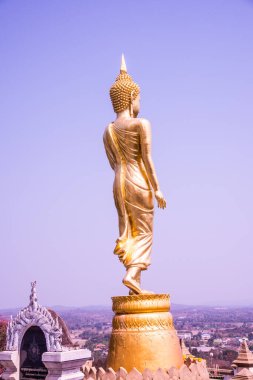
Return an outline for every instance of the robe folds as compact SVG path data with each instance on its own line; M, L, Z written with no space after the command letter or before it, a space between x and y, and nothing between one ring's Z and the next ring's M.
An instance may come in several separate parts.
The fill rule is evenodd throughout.
M104 135L104 144L107 156L111 166L115 173L113 188L114 199L119 219L119 237L116 242L116 246L114 252L127 269L134 266L144 270L150 265L150 257L152 245L153 231L153 217L154 213L153 196L152 190L142 158L141 151L141 135L139 129L130 130L112 122L106 129Z

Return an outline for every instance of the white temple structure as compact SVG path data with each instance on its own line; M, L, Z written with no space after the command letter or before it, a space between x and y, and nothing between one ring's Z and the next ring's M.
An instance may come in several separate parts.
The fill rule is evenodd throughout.
M73 344L67 328L64 322L54 311L40 305L38 303L36 292L36 282L31 282L31 292L29 305L20 311L15 318L11 318L7 328L6 345L6 350L0 353L0 363L6 368L1 377L5 380L9 379L18 380L34 379L39 380L65 379L72 380L82 380L83 374L79 369L86 361L91 359L91 352L86 349L81 349Z

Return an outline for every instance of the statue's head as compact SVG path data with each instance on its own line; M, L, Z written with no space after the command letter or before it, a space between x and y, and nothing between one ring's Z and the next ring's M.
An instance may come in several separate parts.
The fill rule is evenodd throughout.
M140 106L139 102L140 98L139 93L140 95L140 89L138 85L133 81L131 77L127 72L127 70L125 62L124 55L122 55L122 60L120 72L110 90L110 97L112 102L113 108L115 113L118 113L128 109L132 108L133 114L135 117L138 114Z

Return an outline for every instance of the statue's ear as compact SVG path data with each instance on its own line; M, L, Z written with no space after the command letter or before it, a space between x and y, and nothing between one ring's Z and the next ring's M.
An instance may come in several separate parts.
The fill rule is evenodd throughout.
M134 99L135 90L132 90L130 95L131 103Z

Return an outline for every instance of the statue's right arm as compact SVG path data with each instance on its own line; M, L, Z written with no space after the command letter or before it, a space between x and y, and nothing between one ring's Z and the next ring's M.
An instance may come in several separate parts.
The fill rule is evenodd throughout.
M103 136L103 140L106 153L108 160L112 169L114 170L115 168L115 158L111 144L113 143L108 135L108 128L106 128L106 129Z
M152 138L151 131L151 126L148 120L144 119L139 119L140 121L140 136L141 150L142 158L148 177L151 184L155 193L155 197L156 197L158 203L158 207L165 208L166 206L166 202L159 188L159 185L155 170L155 169L151 154L151 142Z

